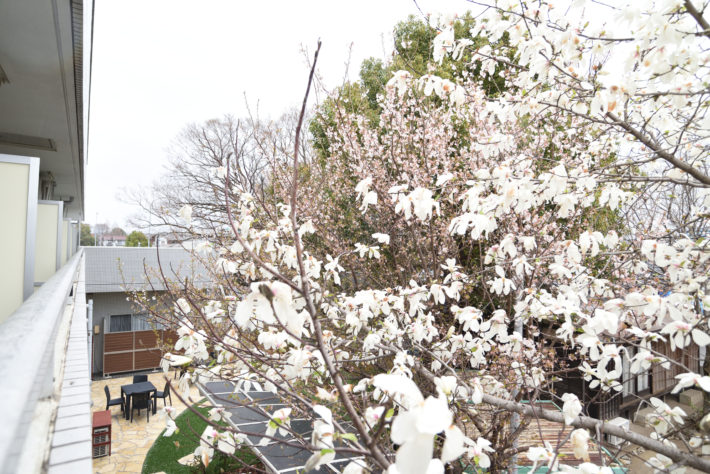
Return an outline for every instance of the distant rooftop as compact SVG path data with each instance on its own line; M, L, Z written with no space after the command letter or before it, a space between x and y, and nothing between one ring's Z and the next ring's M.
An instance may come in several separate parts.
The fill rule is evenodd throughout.
M159 275L158 252L157 247L85 247L86 269L86 293L119 292L130 290L165 290L165 285ZM160 265L167 279L172 281L190 279L198 286L205 286L209 281L209 274L203 265L194 259L190 253L182 248L159 248Z
M113 234L105 234L101 236L102 239L107 240L126 240L127 237L125 235Z

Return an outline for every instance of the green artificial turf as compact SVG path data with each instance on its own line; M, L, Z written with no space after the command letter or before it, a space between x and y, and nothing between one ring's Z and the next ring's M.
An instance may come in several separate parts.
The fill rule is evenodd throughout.
M207 422L203 420L191 410L186 410L175 419L179 431L168 437L163 436L162 432L146 455L142 470L142 474L150 474L158 472L164 472L168 474L195 473L221 473L250 472L247 466L260 464L258 459L248 447L243 448L235 453L240 462L216 450L214 457L206 470L200 463L197 467L182 465L176 461L182 457L193 452L199 446L199 436L207 426ZM193 406L203 415L207 415L209 407L202 407L199 402Z

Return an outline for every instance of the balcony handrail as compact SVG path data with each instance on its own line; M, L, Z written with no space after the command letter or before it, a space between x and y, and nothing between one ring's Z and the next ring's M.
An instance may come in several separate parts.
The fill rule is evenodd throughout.
M24 449L42 448L47 445L47 440L31 440L35 445L26 445L30 425L39 400L54 396L54 356L57 334L83 253L81 249L50 278L5 321L0 326L0 421L0 464L2 472L13 472Z

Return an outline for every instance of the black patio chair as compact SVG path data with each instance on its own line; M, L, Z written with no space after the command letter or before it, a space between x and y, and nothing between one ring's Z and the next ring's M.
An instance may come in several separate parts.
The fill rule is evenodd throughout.
M164 407L166 404L166 398L169 398L172 406L172 401L170 391L170 386L169 382L166 382L164 389L164 391L156 391L155 400L156 398L156 406L157 404L157 399L161 397L164 401Z
M148 380L148 376L146 375L134 375L133 378L133 383L147 382Z
M119 398L113 399L110 398L110 393L109 389L107 385L105 385L104 389L106 397L106 410L109 410L109 407L114 406L120 406L121 408L122 413L124 410L125 405L123 397Z
M131 412L130 421L133 422L133 413L137 408L140 417L140 410L145 408L147 415L147 421L149 422L150 417L150 413L153 405L152 398L150 393L141 393L139 394L135 394L132 396L131 407Z

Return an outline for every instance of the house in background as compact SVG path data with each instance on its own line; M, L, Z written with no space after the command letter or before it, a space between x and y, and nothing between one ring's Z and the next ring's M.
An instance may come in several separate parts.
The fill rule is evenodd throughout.
M191 256L189 252L181 248L99 247L86 247L84 251L86 256L86 292L90 310L92 341L92 372L95 377L159 368L161 356L160 346L164 343L175 343L175 333L154 322L147 314L130 302L129 291L146 291L149 298L155 297L157 304L166 293L166 286L158 271L161 266L167 279L174 281L183 281L186 277L198 287L208 285L208 274L205 268ZM166 306L164 311L171 312L173 307Z
M693 343L682 349L671 350L670 344L665 341L652 342L651 350L656 354L676 363L670 363L666 369L661 363L656 362L647 370L637 374L631 374L631 360L637 349L632 346L625 346L621 355L622 375L619 380L620 390L613 390L604 391L599 388L589 388L590 382L584 380L583 372L576 370L582 362L561 347L557 351L559 360L566 360L565 369L574 369L555 383L555 388L558 393L572 392L585 404L585 414L599 419L610 420L620 417L634 420L638 411L648 406L647 401L652 397L663 398L670 394L677 383L676 376L685 371L683 367L700 374L706 350ZM694 388L689 388L687 392L695 392Z
M125 235L113 234L102 234L99 238L98 245L102 246L113 247L121 247L125 246L127 237Z

